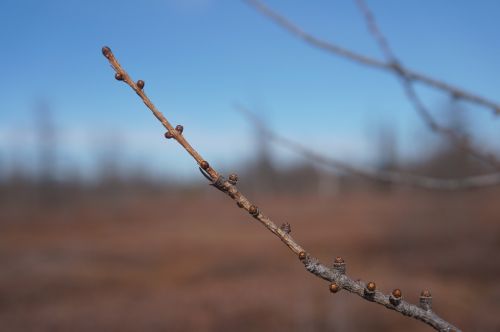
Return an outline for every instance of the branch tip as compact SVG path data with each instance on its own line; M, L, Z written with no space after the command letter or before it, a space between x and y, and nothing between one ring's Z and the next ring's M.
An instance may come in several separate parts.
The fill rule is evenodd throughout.
M111 49L107 46L103 46L102 49L102 53L105 57L109 59L109 58L112 53Z

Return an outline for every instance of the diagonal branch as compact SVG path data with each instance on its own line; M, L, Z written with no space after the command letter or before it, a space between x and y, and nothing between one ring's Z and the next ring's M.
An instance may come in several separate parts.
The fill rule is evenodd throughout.
M234 173L227 180L205 161L202 157L188 142L183 135L183 127L179 125L174 128L164 116L154 105L143 91L145 82L141 80L134 82L128 74L121 66L113 54L109 47L103 47L102 51L115 71L115 78L126 83L131 87L167 130L166 137L175 139L195 160L200 167L211 180L213 185L234 200L240 208L244 209L276 236L301 260L307 270L317 276L330 282L330 291L334 293L342 289L359 296L364 299L384 306L389 309L396 311L402 314L419 320L431 326L438 331L460 331L455 327L434 313L431 308L432 298L428 291L422 292L420 299L420 306L414 305L402 300L402 295L399 289L394 290L391 295L386 295L376 289L376 285L372 282L366 283L354 280L345 273L345 262L340 258L336 259L332 268L322 264L316 259L309 255L290 235L290 225L286 223L279 227L246 198L236 187L237 177Z
M500 185L500 173L496 173L453 179L442 179L412 174L393 171L376 170L372 168L358 167L352 165L348 163L319 153L304 145L299 142L280 135L273 131L267 126L252 112L244 107L238 105L234 108L248 118L260 133L281 146L287 149L305 157L314 162L370 180L393 184L427 189L448 191L488 187Z
M391 62L386 62L363 55L321 39L307 32L286 18L274 11L259 0L244 0L254 8L280 26L298 38L315 47L359 63L368 66L396 73L402 71L409 81L418 81L425 84L445 92L456 98L462 99L482 106L491 109L494 115L500 115L500 104L481 96L450 84L402 66L394 66Z
M465 152L477 159L497 169L500 169L500 163L493 154L480 151L477 147L473 147L468 137L458 133L454 130L441 125L436 121L418 95L413 85L412 79L408 76L406 71L402 67L401 63L392 50L387 40L377 25L375 17L367 5L364 0L356 0L356 3L365 21L369 31L387 60L387 64L391 64L394 69L394 73L398 76L407 98L417 112L431 130L446 137L454 144Z

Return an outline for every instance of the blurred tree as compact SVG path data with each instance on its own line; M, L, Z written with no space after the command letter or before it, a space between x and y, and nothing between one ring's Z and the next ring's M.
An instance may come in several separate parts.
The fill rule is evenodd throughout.
M35 118L35 126L37 149L38 166L37 177L40 184L42 185L54 182L56 179L56 167L57 161L56 143L57 141L56 128L54 124L53 117L50 107L46 101L40 101L35 108L34 112Z
M375 163L376 170L383 172L390 171L388 172L398 171L397 150L397 141L395 131L395 129L387 124L383 124L377 128L375 136L375 149L377 152ZM372 182L380 189L387 190L391 189L394 185L389 182Z
M486 166L472 156L465 150L461 148L455 143L445 138L441 138L438 143L429 146L435 146L430 151L427 147L428 153L427 157L422 158L421 162L417 164L418 171L422 173L438 177L453 178L469 176L487 171ZM470 123L465 117L464 111L457 102L453 102L447 105L445 111L446 117L445 121L448 128L450 128L463 138L464 144L467 144L470 130L468 124ZM426 142L424 144L430 145Z
M110 189L121 187L126 179L123 154L125 143L123 136L119 131L107 130L105 134L98 135L94 135L90 138L93 140L94 150L94 156L96 167L97 180L100 187Z
M49 204L56 203L59 199L57 189L57 138L56 127L54 124L52 112L47 101L39 101L34 109L34 121L37 155L37 170L36 175L38 187L39 198L43 204Z

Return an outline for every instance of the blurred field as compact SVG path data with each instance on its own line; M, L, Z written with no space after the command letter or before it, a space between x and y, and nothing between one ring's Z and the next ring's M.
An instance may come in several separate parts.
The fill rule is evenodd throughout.
M24 204L3 195L0 207L0 326L2 331L352 331L431 331L427 326L343 292L333 295L328 292L328 284L305 271L297 258L277 239L220 193L203 191L173 194L149 193L130 195L84 195L57 205ZM350 276L375 281L380 289L388 292L397 287L401 288L406 299L416 303L421 288L430 288L434 298L434 310L466 331L500 331L500 291L500 216L499 191L492 189L462 193L440 194L421 191L353 192L331 197L305 196L253 197L266 213L280 222L286 220L292 224L292 235L314 255L326 263L339 254L346 260Z

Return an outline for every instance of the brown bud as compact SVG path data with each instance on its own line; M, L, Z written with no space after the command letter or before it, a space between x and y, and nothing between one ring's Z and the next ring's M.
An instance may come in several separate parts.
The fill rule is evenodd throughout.
M257 216L259 214L259 210L258 209L255 205L251 205L249 208L249 213L253 216Z
M335 283L331 283L329 287L330 291L330 292L335 293L337 293L340 289L339 285L338 284L334 282Z
M366 286L366 290L371 293L373 293L376 289L376 284L373 282L368 282Z
M402 297L402 293L400 289L395 289L393 290L391 295L396 299L400 299Z
M303 260L307 257L306 252L302 251L301 251L298 256L300 260Z
M210 167L208 162L204 160L202 162L201 160L200 167L205 170L206 170Z
M115 72L115 79L119 81L122 81L123 80L123 76L122 73L117 72L116 74Z
M177 125L175 128L176 131L180 134L184 133L183 132L183 126L181 125Z
M169 131L168 131L164 134L165 138L170 139L174 137L174 135Z
M421 308L427 311L430 311L432 307L432 297L430 291L426 290L424 290L421 292L419 304Z
M402 293L400 289L394 289L391 294L389 298L389 301L395 306L399 305L401 301L402 295Z
M243 208L244 206L242 205L244 204L239 201L237 201L237 205L239 208Z
M138 80L136 83L137 87L142 90L144 88L145 82L142 80Z
M110 58L109 57L111 53L111 49L109 47L105 46L103 47L102 48L102 53L106 58Z
M281 230L287 234L291 233L291 225L289 223L285 222L286 223L283 223L280 227Z
M344 274L345 274L346 270L345 262L344 262L343 258L339 257L336 257L333 264L333 268L338 272Z
M232 185L236 185L237 181L238 181L238 177L237 174L233 173L231 174L230 174L228 179L229 181Z

